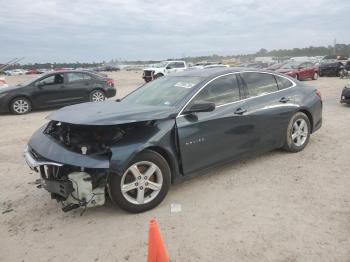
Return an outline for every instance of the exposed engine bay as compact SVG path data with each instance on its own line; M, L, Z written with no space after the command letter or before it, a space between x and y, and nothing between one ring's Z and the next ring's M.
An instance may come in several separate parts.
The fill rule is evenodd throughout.
M108 154L110 145L114 144L124 137L128 128L126 125L109 126L92 126L76 125L59 122L55 121L51 121L48 125L44 132L62 143L66 147L70 150L74 152L85 154Z

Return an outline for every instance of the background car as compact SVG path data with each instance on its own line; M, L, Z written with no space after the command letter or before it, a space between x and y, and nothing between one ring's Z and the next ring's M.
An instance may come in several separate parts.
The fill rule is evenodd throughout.
M118 102L110 101L99 103L88 103L66 107L53 113L48 117L51 121L40 128L32 137L25 152L25 160L31 168L40 171L46 190L50 192L52 197L65 203L64 212L79 207L90 207L104 205L106 190L114 203L131 212L142 212L157 206L165 197L171 184L200 173L210 167L280 148L290 152L298 152L304 149L308 143L311 134L322 126L322 101L319 91L283 75L258 70L230 68L215 68L202 70L190 70L163 77L142 86Z
M342 62L334 59L325 59L327 60L322 60L320 64L319 65L319 76L339 76L339 73L343 64Z
M16 86L0 89L0 112L11 112L15 114L24 114L30 112L32 109L63 106L73 104L90 101L96 102L105 100L107 98L115 96L116 92L113 79L89 72L85 71L80 71L73 70L69 71L52 72L42 75L36 77Z
M285 74L286 75L290 76L299 80L311 79L316 80L318 77L318 70L314 63L310 62L289 62L291 63L287 63L280 67L280 69L277 69L276 72Z
M5 78L0 77L0 88L8 87L8 85L5 79Z
M266 70L273 71L275 71L279 69L285 64L287 63L285 62L281 63L276 63L266 68Z
M38 69L29 69L25 74L29 75L34 74L41 74L44 72Z
M341 103L350 104L350 84L349 84L345 85L345 86L342 91L340 103L341 101Z

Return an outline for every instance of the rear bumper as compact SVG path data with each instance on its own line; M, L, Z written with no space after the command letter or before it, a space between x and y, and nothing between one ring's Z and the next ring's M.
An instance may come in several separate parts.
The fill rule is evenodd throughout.
M106 93L106 97L108 98L113 97L115 96L117 92L115 88L113 89L109 88L111 89L107 89Z

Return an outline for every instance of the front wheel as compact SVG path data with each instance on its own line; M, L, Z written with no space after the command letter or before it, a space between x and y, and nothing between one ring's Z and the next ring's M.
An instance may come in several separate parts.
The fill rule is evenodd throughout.
M134 213L140 213L152 209L162 202L166 195L169 189L171 181L171 172L167 161L159 154L150 150L146 150L135 157L126 170L121 176L117 174L112 175L108 184L108 188L111 200L125 210Z
M283 147L286 151L293 152L298 152L304 149L308 143L309 142L311 127L310 122L308 118L304 113L300 112L294 114L290 121L288 125L287 130L284 147Z
M20 115L21 114L25 114L30 112L32 108L31 105L31 103L27 98L23 97L19 97L12 100L10 105L10 109L12 113Z
M90 101L93 102L97 102L104 101L106 98L105 93L103 91L99 90L95 90L90 93Z

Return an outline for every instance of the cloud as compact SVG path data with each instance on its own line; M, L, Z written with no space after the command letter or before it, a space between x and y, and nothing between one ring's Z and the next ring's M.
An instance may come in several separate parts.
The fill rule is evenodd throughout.
M297 0L292 1L224 0L220 1L200 0L187 1L135 0L110 0L104 1L94 0L37 0L29 3L23 0L12 0L0 6L0 42L1 46L0 61L15 57L24 56L27 62L62 61L87 61L108 60L113 58L132 59L163 59L185 55L232 54L253 52L263 47L268 49L326 45L331 44L335 37L341 42L350 43L350 35L346 33L350 25L348 14L350 10L350 3L346 1L311 0L307 1Z

